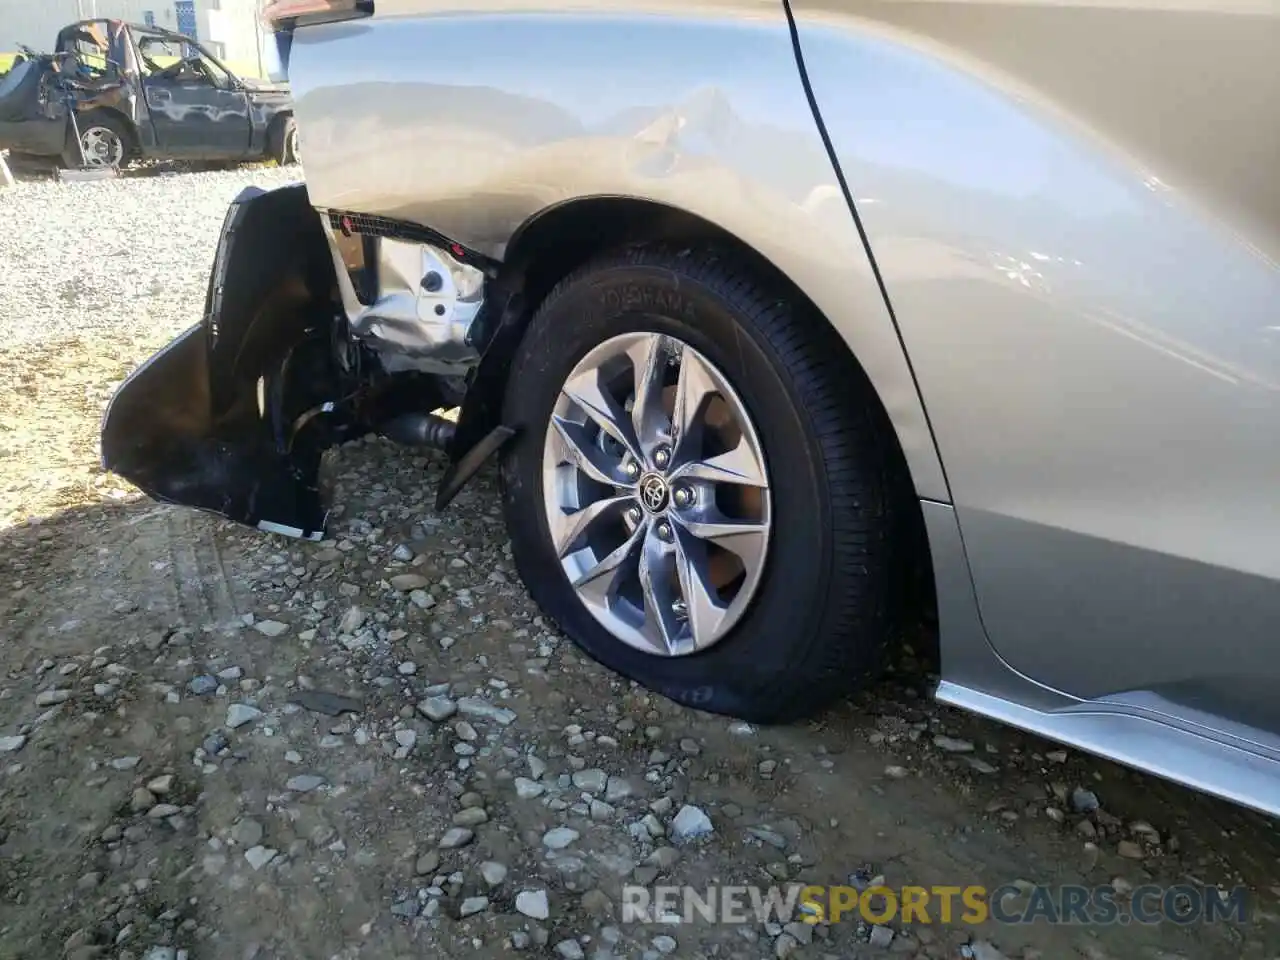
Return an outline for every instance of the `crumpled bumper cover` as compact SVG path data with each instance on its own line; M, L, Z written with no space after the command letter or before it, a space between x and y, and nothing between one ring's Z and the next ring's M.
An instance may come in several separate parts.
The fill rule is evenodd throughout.
M330 344L332 265L320 226L300 185L269 192L247 189L230 207L223 227L203 319L141 365L118 389L104 415L101 432L102 464L159 501L196 507L260 529L311 539L322 538L326 512L317 482L322 452L339 439L324 421L334 405L323 401L337 389Z
M211 416L205 327L193 326L138 368L118 389L104 416L101 440L103 467L129 480L154 499L209 511L260 529L311 539L322 538L326 513L318 488L319 457L286 456L274 448L268 432L241 427L230 437L220 437Z

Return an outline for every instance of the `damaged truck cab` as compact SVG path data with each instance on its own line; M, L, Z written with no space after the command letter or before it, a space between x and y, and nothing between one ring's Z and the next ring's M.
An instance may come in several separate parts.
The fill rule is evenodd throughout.
M0 80L0 148L35 157L61 158L68 167L118 167L133 159L234 160L272 158L284 164L299 159L291 96L286 84L238 77L196 41L171 31L104 18L73 23L58 33L52 55L24 49L22 61Z
M485 298L485 285L497 264L417 225L312 208L303 184L268 191L248 188L230 205L219 242L202 320L135 371L118 390L105 415L102 433L103 467L127 478L153 498L211 511L262 530L310 539L322 537L326 513L318 479L323 451L345 440L376 430L402 443L447 449L454 464L440 483L436 506L443 507L512 432L494 423L482 391L467 392L486 362L500 365L502 307ZM455 422L429 411L461 407Z

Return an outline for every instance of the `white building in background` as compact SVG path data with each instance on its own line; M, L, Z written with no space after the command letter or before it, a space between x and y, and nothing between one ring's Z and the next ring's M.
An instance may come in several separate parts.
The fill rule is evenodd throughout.
M258 15L262 0L0 0L0 52L13 52L20 43L45 52L50 49L59 30L68 24L83 19L107 18L157 26L192 36L239 73L253 75L262 73L259 55L261 36Z

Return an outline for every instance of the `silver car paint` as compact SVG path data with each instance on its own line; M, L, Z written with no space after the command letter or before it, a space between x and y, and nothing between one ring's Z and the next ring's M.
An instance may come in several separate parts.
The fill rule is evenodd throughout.
M1280 157L1280 5L905 3L796 1L804 63L843 171L849 180L937 434L987 631L997 650L1018 673L1074 696L1229 717L1280 735L1276 627L1280 622L1280 442L1280 270L1270 254L1280 249L1280 191L1273 175ZM1200 56L1222 66L1237 93L1227 103L1205 91L1221 89L1187 66Z
M935 694L939 700L960 707L1275 815L1280 815L1280 740L1258 728L1166 704L1148 694L1145 703L1117 699L1087 700L1068 696L1010 669L988 641L975 594L955 509L948 505L924 501L922 505L934 567L943 645L944 677Z
M838 329L874 383L897 430L920 497L949 499L937 452L910 370L806 99L782 6L774 2L679 6L645 15L632 3L625 14L577 16L521 12L503 16L491 10L514 4L477 4L468 13L424 15L441 5L399 0L379 3L373 20L301 30L294 41L290 69L310 196L317 206L413 219L483 253L500 257L516 231L552 206L579 198L622 195L660 202L697 214L752 245L804 289Z
M808 106L780 2L561 2L380 0L375 20L301 31L290 67L314 204L418 220L495 257L539 213L576 198L622 194L666 203L703 216L756 247L805 290L838 328L883 397L907 456L928 528L943 627L942 699L1280 814L1280 727L1269 695L1280 669L1269 627L1280 621L1280 517L1267 481L1280 475L1278 318L1276 142L1276 3L1004 3L796 0L798 33L809 80L889 293L890 315Z

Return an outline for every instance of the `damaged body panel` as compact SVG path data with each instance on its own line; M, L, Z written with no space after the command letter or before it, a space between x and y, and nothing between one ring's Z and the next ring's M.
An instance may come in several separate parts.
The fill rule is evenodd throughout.
M292 102L287 85L239 78L195 41L170 31L113 20L91 20L73 24L60 31L50 55L24 48L23 59L0 83L0 148L36 157L61 157L68 166L116 166L136 158L235 160L271 157L286 162L297 159L296 135L292 121Z
M349 217L338 216L336 229L331 218L328 234L342 301L352 335L368 344L381 358L388 373L413 371L444 376L465 375L480 358L471 329L483 305L484 271L455 258L444 246L403 238L356 235L357 224Z
M392 228L383 236L356 233L358 225L340 218L333 229L314 213L302 184L271 191L247 190L233 203L225 219L209 286L204 319L135 371L118 390L105 415L102 432L103 466L136 484L153 498L210 511L263 530L318 540L323 534L326 512L318 481L322 454L336 443L375 430L404 443L449 448L461 461L441 485L455 493L482 461L455 449L456 424L427 411L456 405L484 352L485 272L467 251L419 242Z
M56 156L63 150L67 126L64 106L57 92L55 75L50 68L51 58L35 57L16 64L0 81L0 149L40 156Z
M211 277L204 319L143 365L118 390L105 415L102 436L103 466L127 477L155 499L206 509L263 529L317 538L325 520L316 481L321 453L342 436L338 414L344 388L357 371L343 364L355 362L334 345L333 274L326 261L324 236L309 211L304 188L297 186L267 193L250 189L237 198L227 214Z

